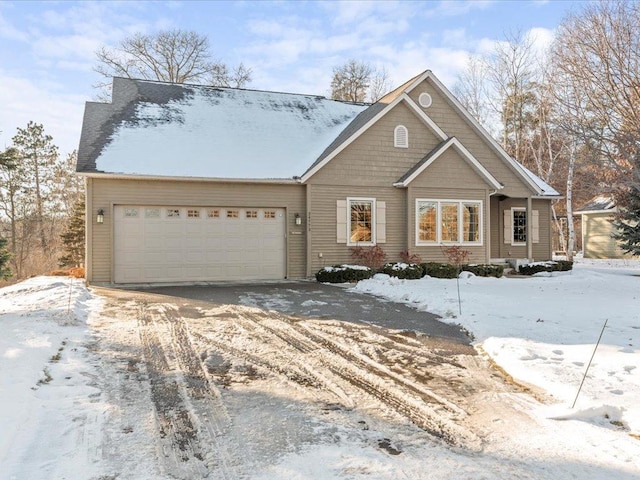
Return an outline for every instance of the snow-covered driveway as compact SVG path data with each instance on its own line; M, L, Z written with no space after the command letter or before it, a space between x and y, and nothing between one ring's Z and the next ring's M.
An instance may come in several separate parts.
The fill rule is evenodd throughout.
M0 479L152 480L209 478L266 480L339 479L555 479L637 479L640 475L640 443L617 430L573 420L559 422L538 414L543 391L526 392L510 383L467 343L449 342L419 334L367 324L289 315L245 305L208 302L146 293L104 289L88 290L77 280L40 277L0 290Z

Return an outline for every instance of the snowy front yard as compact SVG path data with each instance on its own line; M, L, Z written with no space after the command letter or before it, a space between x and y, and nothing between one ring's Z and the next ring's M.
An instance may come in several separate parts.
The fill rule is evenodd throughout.
M460 281L462 315L458 314L456 280L428 279L404 281L381 276L359 283L354 289L412 305L461 324L475 335L476 345L519 382L529 385L536 398L506 383L480 358L463 350L443 352L427 337L337 321L295 318L246 307L187 302L177 305L162 298L123 292L88 291L79 280L42 276L0 290L0 479L150 480L176 478L313 479L570 479L640 479L640 262L582 262L572 272L543 277L505 279L467 278ZM575 409L570 408L605 319L609 321ZM441 432L445 441L435 438L423 429Z

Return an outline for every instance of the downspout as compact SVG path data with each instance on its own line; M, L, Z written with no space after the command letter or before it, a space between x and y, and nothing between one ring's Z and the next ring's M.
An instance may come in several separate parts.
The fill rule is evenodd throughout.
M532 197L528 195L527 199L526 216L526 221L527 257L528 261L532 262L534 260L533 255L532 229L532 219L533 215L532 202Z

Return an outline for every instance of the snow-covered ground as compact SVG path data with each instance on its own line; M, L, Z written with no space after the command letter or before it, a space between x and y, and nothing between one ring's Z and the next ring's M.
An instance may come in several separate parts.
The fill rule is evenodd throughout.
M354 290L380 296L394 301L411 304L416 308L439 314L449 321L458 323L473 333L477 345L515 379L540 388L553 397L554 404L540 408L540 415L558 418L575 418L600 424L621 422L628 433L640 435L640 261L620 260L586 260L579 260L572 272L542 273L529 278L482 278L463 274L460 284L461 306L458 302L457 281L426 278L419 280L400 280L383 275L358 283ZM607 325L575 407L571 407L605 321Z
M381 276L360 283L353 289L412 304L461 324L475 335L477 346L516 379L531 386L534 396L516 390L484 368L480 359L465 354L442 357L442 364L433 360L443 353L428 350L430 340L384 329L315 319L297 320L243 306L174 305L165 300L120 292L89 291L79 280L42 276L0 290L0 479L157 480L180 478L310 479L571 479L640 479L640 264L636 262L582 262L571 272L528 278L485 279L472 277L461 280L462 315L458 314L456 281L431 279L400 281ZM480 449L455 448L429 435L388 407L397 401L413 408L408 418L424 418L432 410L415 402L419 397L440 401L442 414L483 441ZM570 408L605 319L608 324L575 409ZM171 452L172 435L184 443ZM372 385L379 385L379 394L366 393ZM181 407L164 411L171 400ZM177 454L172 467L166 460Z

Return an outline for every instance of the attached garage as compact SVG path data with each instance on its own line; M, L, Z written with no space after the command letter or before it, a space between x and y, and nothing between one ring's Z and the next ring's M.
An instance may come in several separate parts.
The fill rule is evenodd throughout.
M286 277L286 217L284 208L238 208L234 207L115 205L113 210L114 222L114 283L142 283L281 279Z

